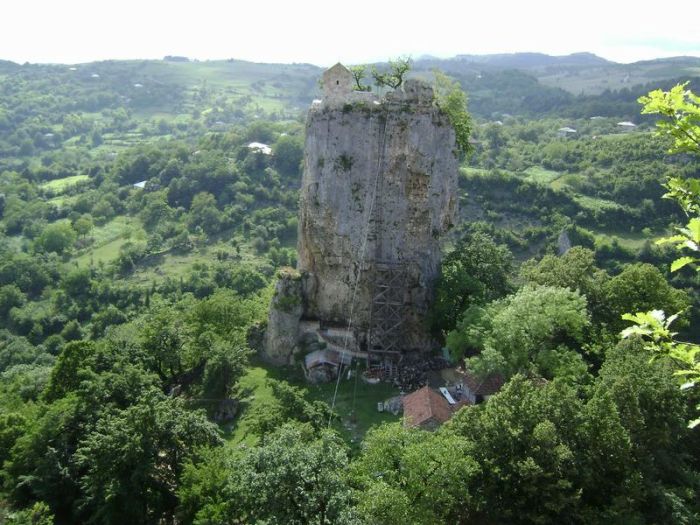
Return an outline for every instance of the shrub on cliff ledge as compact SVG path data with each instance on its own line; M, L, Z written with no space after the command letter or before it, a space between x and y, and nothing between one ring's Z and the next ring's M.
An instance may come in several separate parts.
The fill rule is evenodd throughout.
M456 137L456 142L459 152L463 155L467 155L471 153L472 147L469 141L472 128L472 120L470 115L467 110L467 96L456 81L454 81L445 74L439 71L435 71L435 81L434 88L437 105L447 116L455 131Z

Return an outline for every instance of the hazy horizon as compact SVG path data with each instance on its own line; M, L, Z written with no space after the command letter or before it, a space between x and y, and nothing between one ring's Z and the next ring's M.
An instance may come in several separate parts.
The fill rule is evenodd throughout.
M474 56L478 57L523 54L539 54L554 57L563 57L587 53L617 64L630 64L653 60L679 58L696 58L700 59L700 55L692 55L688 54L682 55L655 56L628 62L618 62L607 57L586 51L577 51L570 53L558 55L537 51L518 51L514 52L474 53L458 53L447 56L438 56L430 54L412 55L399 55L368 61L348 62L341 59L339 61L346 64L365 63L376 63L385 62L390 59L400 57L408 57L413 60L437 59L442 60L447 60L461 56ZM5 60L19 64L44 65L59 65L76 66L98 62L121 61L162 60L169 57L186 58L191 61L202 62L233 60L263 64L279 64L283 65L306 64L319 67L329 67L331 63L322 64L305 61L292 61L282 62L278 61L272 62L242 58L234 56L228 57L202 58L170 53L159 57L117 57L103 58L78 62L37 62L29 61L21 62L10 60L0 56L0 61Z
M213 0L202 0L196 3L172 5L162 0L109 2L28 0L4 8L7 24L0 36L0 59L17 62L74 64L103 60L142 59L160 59L167 55L185 56L199 60L237 59L265 63L309 63L325 67L339 60L348 63L378 62L391 57L409 55L415 58L426 55L442 58L463 54L494 54L534 52L560 56L578 52L589 52L615 62L623 63L676 56L700 56L700 43L695 25L700 9L696 2L681 0L674 4L674 13L681 13L670 22L659 22L659 10L645 10L636 3L626 1L614 3L592 0L584 5L563 4L541 0L519 5L498 1L476 6L455 5L445 0L436 0L420 10L389 2L381 3L362 0L330 7L328 3L317 0L301 0L297 2L268 2L262 7L253 4L221 5Z

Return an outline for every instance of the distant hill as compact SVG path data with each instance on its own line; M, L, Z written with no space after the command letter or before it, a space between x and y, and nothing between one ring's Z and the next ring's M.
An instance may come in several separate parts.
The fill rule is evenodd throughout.
M6 98L17 93L16 85L22 85L26 96L13 101L16 118L28 118L36 113L46 118L64 111L85 111L94 115L106 109L125 108L135 118L162 118L173 121L204 116L208 127L218 129L250 118L297 119L320 93L318 81L324 68L308 64L279 64L257 63L234 59L207 61L190 60L184 57L169 56L162 60L113 60L72 65L20 64L0 60L0 94ZM639 118L638 96L656 87L668 87L677 81L694 80L696 86L700 79L700 57L677 57L644 61L631 64L619 64L587 52L555 57L537 52L487 55L462 55L445 59L425 56L415 60L412 75L429 79L436 67L457 79L469 94L469 110L479 118L498 120L504 114L532 117L553 116L583 118L601 114L626 120ZM34 133L59 133L62 129L59 123L43 123ZM48 108L29 102L32 96L34 101L58 103L64 109Z
M611 64L613 63L592 53L583 52L562 56L553 56L541 53L523 53L501 54L479 55L460 55L448 60L467 62L498 68L527 69L539 68L553 66L576 66L581 67Z
M543 85L561 89L575 95L596 95L608 90L619 90L671 79L700 77L700 57L675 57L641 61L629 64L623 64L610 61L591 53L584 52L561 56L553 56L540 53L525 53L478 55L460 55L447 59L428 58L416 60L416 68L429 70L437 67L449 73L467 78L472 77L479 78L488 73L511 70L521 71L533 76Z
M21 67L20 65L12 61L0 60L0 73L9 73L15 71Z

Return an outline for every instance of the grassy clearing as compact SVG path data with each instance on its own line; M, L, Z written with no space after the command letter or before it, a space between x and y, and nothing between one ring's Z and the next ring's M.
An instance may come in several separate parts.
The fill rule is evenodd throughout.
M604 210L615 210L621 208L621 205L613 201L605 199L597 198L592 197L584 195L578 195L573 198L583 207L590 210L597 210L595 209Z
M75 203L78 199L80 195L60 195L49 199L45 202L56 206L61 207L69 206Z
M145 240L145 234L139 220L132 217L120 216L101 226L94 228L90 235L93 240L93 244L85 250L80 253L74 260L78 266L87 266L91 264L108 263L116 259L122 246L129 241Z
M399 420L400 416L394 416L390 413L377 411L377 404L399 394L398 390L390 384L382 383L375 385L365 384L357 375L349 380L345 374L338 384L338 390L336 398L335 409L339 419L334 422L335 428L352 444L360 442L366 433L372 426L387 422L394 422ZM331 404L333 399L336 382L318 385L311 385L307 387L311 398Z
M61 193L65 191L69 188L81 182L89 180L88 175L74 175L76 176L71 176L60 179L56 179L45 183L39 187L43 190L55 194Z
M377 403L400 393L390 384L368 385L353 377L349 381L344 374L338 386L335 408L338 417L333 421L333 425L349 444L358 444L371 427L382 423L399 421L400 417L384 412L377 412ZM266 382L267 378L284 379L291 384L305 388L308 392L310 399L321 401L331 404L336 384L335 382L318 385L310 385L304 381L300 368L278 368L263 364L256 364L248 369L240 382L242 389L249 394L244 403L244 411L262 403L273 401L273 392ZM227 441L235 445L254 445L257 439L250 433L244 417L239 417L231 427L224 429Z
M252 366L247 369L245 374L240 381L240 386L243 392L250 392L244 403L244 411L252 408L258 404L268 402L273 400L273 393L271 388L267 385L266 381L269 376L267 369L261 366ZM224 429L226 439L232 444L239 444L254 445L257 441L254 435L252 435L245 419L239 416L231 426Z
M654 242L658 239L669 235L669 231L664 230L649 232L616 232L610 231L594 232L597 245L611 244L615 242L622 247L633 251L637 251L642 248L647 241Z
M561 177L562 173L546 169L539 166L534 166L527 169L523 172L526 176L526 179L532 182L544 185L550 185Z
M176 252L171 252L150 258L143 264L128 278L136 284L149 285L154 282L158 283L167 277L176 278L184 277L196 263L202 263L209 264L216 259L218 253L227 253L230 261L235 261L241 264L250 263L258 265L265 260L257 255L241 235L235 234L233 230L227 230L210 239L210 244L186 253ZM236 241L239 247L238 253L231 242L232 238Z
M125 238L116 239L84 253L75 259L76 264L80 267L92 265L96 265L102 263L106 264L116 259L122 246L129 240Z

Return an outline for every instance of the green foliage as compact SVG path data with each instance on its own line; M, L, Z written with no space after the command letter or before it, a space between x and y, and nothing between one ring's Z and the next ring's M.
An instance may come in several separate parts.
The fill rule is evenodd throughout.
M367 70L367 65L355 65L349 67L350 72L352 73L355 84L354 89L357 91L370 91L372 87L363 83Z
M527 282L538 285L555 286L577 291L586 297L588 307L595 320L608 319L603 295L603 288L609 278L607 274L596 266L595 253L588 249L576 246L560 256L546 255L538 262L533 259L525 262L520 269L521 277Z
M84 237L93 229L94 225L92 218L89 214L84 214L76 220L73 224L73 228L79 236Z
M639 339L632 338L621 342L616 349L608 353L608 358L601 369L595 395L609 395L617 408L621 422L631 439L633 459L627 463L637 471L639 496L635 499L637 509L651 521L659 522L676 513L685 520L693 521L692 512L698 510L681 486L695 487L698 481L690 481L694 467L683 451L695 454L698 446L694 433L687 429L687 420L692 411L675 381L671 364L666 358L651 361L653 353L646 350ZM673 501L679 496L681 504L677 510Z
M24 305L26 301L26 295L14 284L9 284L0 287L0 314L3 318L7 317L13 307L20 307Z
M337 524L351 523L350 492L344 474L348 464L347 450L334 432L327 430L315 434L308 425L285 424L268 436L263 443L245 451L229 449L207 454L202 461L187 466L179 496L182 502L181 514L189 523L236 523L241 521L250 523Z
M663 310L655 310L634 314L624 314L622 318L635 324L622 331L621 337L626 338L638 335L644 339L646 349L655 352L655 357L667 356L680 368L674 372L681 384L681 390L686 390L696 387L700 382L700 345L677 341L677 332L672 332L670 326L677 319L678 315L673 315L666 318ZM690 429L700 424L700 418L696 418L689 423ZM695 409L700 410L700 403Z
M475 479L480 473L480 467L473 457L470 443L453 435L445 433L430 434L420 430L403 428L400 424L388 424L372 430L366 436L360 457L352 465L350 474L360 515L365 522L381 524L424 523L455 523L468 522L472 517L476 496L472 491Z
M208 234L213 234L218 232L221 228L221 216L216 207L216 201L212 194L205 192L201 192L194 196L191 204L188 223L190 230L194 231L198 226Z
M27 509L11 513L7 518L7 525L54 525L54 517L49 508L44 502L37 502L31 507Z
M443 334L454 329L461 314L470 306L481 305L506 295L511 289L509 278L512 267L512 255L506 246L497 244L486 234L478 232L464 236L457 244L454 250L445 256L441 268L441 272L436 285L436 297L430 315L432 328L435 334Z
M652 91L647 95L639 98L639 102L644 106L642 110L642 114L659 114L667 119L657 122L658 133L671 137L674 141L673 151L697 153L700 148L700 96L696 95L687 88L688 82L674 86L668 91L663 91L659 89Z
M285 176L295 181L299 175L300 168L303 158L303 141L301 136L284 135L279 137L273 146L274 162L277 169Z
M435 71L435 92L436 102L438 106L447 116L455 131L456 143L459 152L463 155L468 155L473 149L470 140L471 133L473 125L471 117L467 110L467 96L456 81L451 80L448 76L441 72Z
M589 325L589 316L586 310L586 300L578 292L560 288L544 286L525 286L520 291L487 307L484 314L488 319L480 330L483 347L480 354L468 360L469 366L481 376L497 373L509 377L517 373L533 373L547 378L558 377L567 377L573 380L583 380L586 374L586 366L576 352L583 340L585 328ZM473 329L467 317L448 337L448 344L461 340L460 334Z
M610 310L608 317L611 328L618 333L627 324L617 320L625 313L630 312L646 311L657 308L672 312L683 312L689 305L689 299L686 292L676 289L669 284L657 268L649 264L634 264L628 266L618 275L608 280L602 288L607 306Z
M47 387L44 393L44 399L50 402L60 398L77 389L81 380L80 373L81 369L89 368L95 352L94 345L89 342L70 342L65 344L52 370Z
M94 430L82 440L75 454L76 465L85 471L80 484L84 497L84 504L98 522L109 524L127 523L146 524L171 519L177 505L176 490L185 459L198 447L220 443L216 428L200 413L186 410L180 402L166 398L161 394L152 394L125 410L105 415L97 424Z
M60 255L69 250L75 242L76 238L76 233L69 222L59 222L47 226L36 241L36 246L40 251L49 252L54 252Z
M411 68L412 63L410 57L400 57L394 60L389 59L388 66L388 71L382 72L373 66L372 71L372 76L375 82L378 87L388 87L394 89L399 88L403 83L405 76Z
M313 428L318 430L327 426L330 420L331 412L327 404L319 401L308 401L306 389L293 386L283 381L268 379L267 383L271 389L274 397L272 399L257 403L244 416L249 429L254 435L264 439L269 434L286 422L295 421L308 424Z

